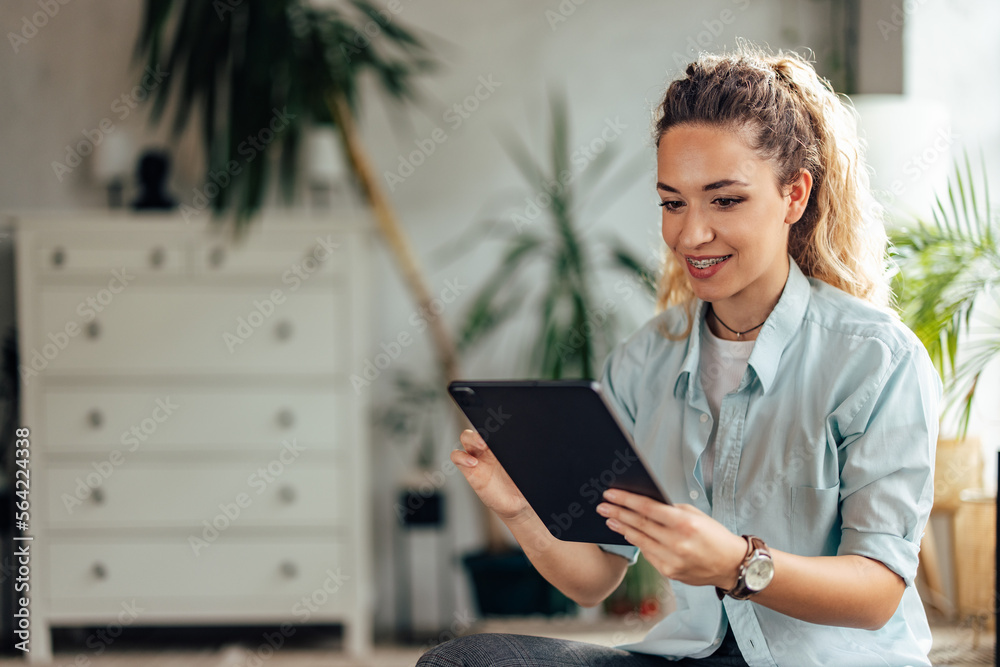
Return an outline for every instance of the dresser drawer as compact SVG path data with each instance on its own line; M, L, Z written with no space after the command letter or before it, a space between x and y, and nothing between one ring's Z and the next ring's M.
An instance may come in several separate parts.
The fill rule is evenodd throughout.
M113 278L115 273L121 274L120 282L128 285L132 278L156 275L182 275L185 271L185 249L176 239L150 240L135 237L133 242L122 244L122 239L113 240L107 239L98 245L91 239L44 238L39 240L34 257L40 276L47 279L56 279L63 277L74 280L91 278L108 280Z
M328 291L236 290L177 289L130 287L118 294L98 312L84 308L81 331L50 356L47 372L94 372L102 374L191 373L292 373L317 374L338 372L345 367L345 351L350 337L345 296L335 282ZM40 332L62 332L69 320L80 321L80 307L91 294L86 289L43 289L40 299ZM25 349L42 348L50 341L25 341Z
M47 449L54 452L108 452L117 448L125 454L136 451L244 451L250 449L274 450L284 438L293 437L311 450L343 450L353 446L351 413L353 398L344 393L310 391L299 388L283 391L257 391L239 386L211 391L166 385L154 391L143 388L115 390L84 388L49 389L43 393L44 437Z
M323 613L329 613L353 605L356 569L344 544L333 540L233 540L214 544L196 555L185 540L78 540L50 537L46 550L48 562L35 566L48 577L52 613L58 613L78 609L83 605L91 614L110 604L109 611L120 611L122 602L133 600L151 616L172 606L171 600L198 602L197 608L208 606L216 613L229 602L246 604L248 600L266 604L266 608L290 618L303 597L310 598L318 591L325 591ZM258 612L266 609L255 605Z
M221 527L224 533L260 526L295 527L343 525L350 520L350 507L360 501L348 491L355 487L345 467L296 450L290 442L279 452L248 462L173 463L131 459L125 454L122 459L70 464L49 463L44 486L46 521L51 528L184 528L199 537L208 524Z
M194 275L209 277L246 277L251 276L276 281L295 289L313 278L345 275L352 257L350 248L351 238L347 233L340 232L317 234L287 233L278 234L272 233L255 234L235 245L227 239L206 240L194 248Z

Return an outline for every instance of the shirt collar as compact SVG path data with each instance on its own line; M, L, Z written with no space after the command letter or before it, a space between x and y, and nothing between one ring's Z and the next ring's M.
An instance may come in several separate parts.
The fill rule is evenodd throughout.
M789 274L778 302L761 328L748 362L761 382L765 394L773 385L781 355L789 342L800 327L809 303L811 288L808 280L789 255ZM690 377L698 372L700 360L700 324L704 318L708 304L697 299L694 311L697 318L687 339L687 351L674 386L674 395L679 398L685 389L690 389Z

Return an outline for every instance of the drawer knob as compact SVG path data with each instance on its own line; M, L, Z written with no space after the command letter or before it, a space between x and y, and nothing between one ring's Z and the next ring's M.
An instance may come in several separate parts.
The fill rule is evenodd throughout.
M278 322L275 328L275 334L278 339L282 341L288 340L292 336L293 328L291 323L287 320L283 320Z
M61 248L56 248L52 253L51 257L52 265L56 267L61 267L65 264L66 256L66 252Z
M97 429L101 427L103 423L103 415L100 410L95 408L91 410L88 414L88 421L92 428Z
M97 579L102 580L106 579L108 575L106 566L102 563L98 561L94 563L91 569L93 576Z
M99 487L92 489L90 497L95 504L103 504L105 500L105 494L103 490Z
M100 334L100 324L96 321L92 321L87 325L86 332L88 338L93 339L97 339Z
M279 411L277 415L277 423L283 428L287 429L292 427L295 421L294 412L290 409L286 408Z
M297 499L297 493L295 487L291 485L283 485L279 491L279 496L284 503L291 504Z
M225 250L221 247L216 246L212 249L209 255L209 263L211 267L216 268L220 267L223 263L225 258Z
M290 561L283 561L280 567L281 573L287 578L291 579L297 577L299 571L298 567L294 562Z
M160 268L164 264L166 257L165 250L161 247L155 247L150 254L150 263L153 268Z

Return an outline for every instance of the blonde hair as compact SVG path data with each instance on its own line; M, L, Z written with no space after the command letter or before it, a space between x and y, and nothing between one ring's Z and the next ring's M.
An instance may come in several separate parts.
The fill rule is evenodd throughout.
M734 52L721 55L703 54L686 68L686 76L671 83L658 107L654 128L655 145L670 128L686 123L722 126L740 133L759 156L773 164L779 190L785 190L805 168L814 179L807 206L800 220L789 228L788 252L806 276L811 276L887 310L890 293L885 263L887 240L883 224L883 212L872 196L861 142L856 133L856 113L835 94L828 81L821 79L808 61L797 53L780 51L774 56L744 42ZM675 261L668 247L657 292L657 311L679 304L688 308L687 336L692 328L695 300L682 265Z

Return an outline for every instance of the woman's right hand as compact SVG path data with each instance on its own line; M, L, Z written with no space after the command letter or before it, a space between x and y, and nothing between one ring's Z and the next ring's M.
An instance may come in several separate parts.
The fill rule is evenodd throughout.
M504 521L528 518L534 513L524 497L507 474L481 436L475 430L467 429L460 434L460 439L465 451L457 449L451 453L451 460L461 471L481 501Z

